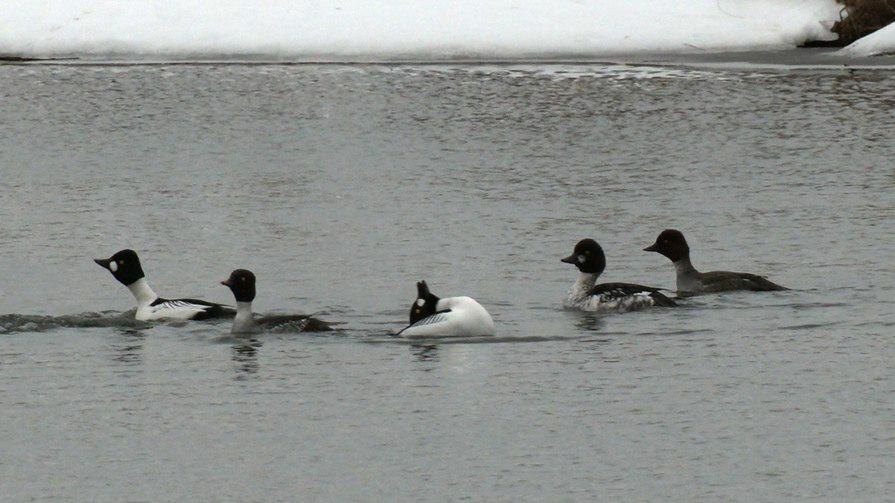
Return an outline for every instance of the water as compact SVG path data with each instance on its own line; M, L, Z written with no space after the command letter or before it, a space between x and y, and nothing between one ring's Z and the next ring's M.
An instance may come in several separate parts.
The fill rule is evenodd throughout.
M895 275L894 81L889 70L560 65L516 66L103 65L0 65L0 288L0 432L0 484L7 499L102 500L677 500L886 499L895 491L893 343ZM667 226L685 231L697 267L761 272L794 291L724 294L694 298L683 307L600 317L560 309L575 274L561 259L583 236L597 239L608 253L607 279L674 287L673 267L661 256L639 251ZM338 334L266 334L251 340L229 338L227 322L142 324L129 319L132 297L92 260L126 247L140 251L150 283L162 295L231 300L219 282L238 266L257 273L259 311L308 312L345 324ZM438 295L470 294L491 310L498 327L497 343L432 341L412 344L388 337L403 324L420 278Z

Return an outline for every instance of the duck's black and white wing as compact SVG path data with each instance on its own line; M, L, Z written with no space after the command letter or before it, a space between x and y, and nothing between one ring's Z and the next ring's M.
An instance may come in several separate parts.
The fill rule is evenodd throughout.
M219 318L228 318L235 316L235 311L232 307L221 304L204 301L197 299L167 299L159 298L150 304L150 313L151 319L162 319L201 320Z
M594 286L589 294L599 300L599 304L605 304L607 308L629 310L651 306L675 307L676 303L671 299L661 293L661 289L642 285L623 283L602 283Z
M453 328L456 322L451 310L444 310L419 320L400 331L397 335L403 337L425 337L440 336L450 332Z

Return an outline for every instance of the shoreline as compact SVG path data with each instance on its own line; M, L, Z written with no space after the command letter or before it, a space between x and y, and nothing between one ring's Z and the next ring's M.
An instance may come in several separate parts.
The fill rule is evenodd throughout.
M768 68L791 69L807 68L850 69L871 69L890 70L895 69L895 55L886 55L862 57L850 57L837 54L837 49L830 48L804 47L793 49L762 51L749 51L664 54L659 53L622 55L588 58L565 57L551 58L485 58L479 59L469 58L436 60L412 59L341 59L332 58L310 59L289 59L237 56L206 59L112 58L32 58L0 56L0 66L33 65L112 66L175 66L179 65L208 66L216 65L267 66L385 66L523 66L527 65L548 66L605 66L610 65L703 67L726 68Z

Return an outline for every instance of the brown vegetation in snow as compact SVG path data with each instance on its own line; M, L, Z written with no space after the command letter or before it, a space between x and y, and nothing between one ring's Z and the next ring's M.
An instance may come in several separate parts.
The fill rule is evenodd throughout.
M895 0L837 0L843 7L840 20L834 24L831 30L839 35L839 39L833 43L839 46L844 46L895 21Z

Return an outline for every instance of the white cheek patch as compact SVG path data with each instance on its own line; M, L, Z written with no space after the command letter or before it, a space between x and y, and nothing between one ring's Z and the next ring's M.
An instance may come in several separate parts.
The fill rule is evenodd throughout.
M586 260L584 255L579 255L578 254L577 259L579 263L584 263L585 261Z
M109 267L110 271L115 272L117 271L118 267L118 265L116 261L111 261L109 265Z
M417 298L416 305L420 307L422 307L424 304L425 306L425 300L421 298L419 298L418 300Z

